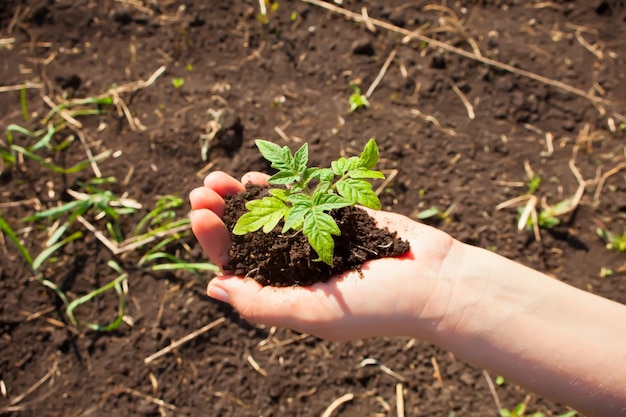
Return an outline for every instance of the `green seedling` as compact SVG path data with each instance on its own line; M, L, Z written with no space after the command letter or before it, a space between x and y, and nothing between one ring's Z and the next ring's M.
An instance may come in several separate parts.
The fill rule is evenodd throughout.
M626 228L621 235L612 232L601 228L597 228L596 231L597 235L604 240L606 244L606 248L609 250L614 250L620 252L626 252Z
M172 83L173 87L177 89L183 86L185 82L185 79L181 77L177 77L179 78L174 78L172 79Z
M124 199L114 196L111 191L102 189L96 186L116 182L115 178L109 176L108 178L94 179L89 183L77 182L86 192L67 191L76 199L56 207L36 213L23 220L27 222L35 222L45 220L54 220L67 216L67 221L57 228L47 242L48 246L56 243L74 221L88 212L92 212L95 219L107 217L106 227L110 234L116 242L121 242L124 238L119 222L119 216L134 213L139 206L134 200Z
M452 214L455 208L455 204L451 204L445 211L440 210L437 206L433 206L417 213L417 219L422 220L432 219L434 218L442 221L446 224L452 222Z
M269 19L272 14L278 10L279 6L278 1L266 0L259 0L259 13L256 18L265 25L269 24Z
M74 310L81 305L91 301L104 293L113 289L115 290L118 296L118 313L115 319L107 325L103 325L91 322L81 322L90 329L103 332L115 330L123 322L126 306L126 298L128 291L128 285L127 283L128 273L124 272L118 264L114 261L110 261L106 264L117 273L117 277L101 287L87 294L76 299L69 303L66 302L66 313L71 323L77 328L79 323L74 314Z
M503 417L547 417L543 412L537 412L530 414L526 414L527 409L527 405L524 401L523 403L518 404L515 408L511 410L504 408L500 410L500 416ZM571 411L553 417L573 417L577 415L577 411Z
M350 85L354 93L349 97L349 109L351 113L361 108L365 108L369 107L369 102L366 96L362 94L360 89L355 83L351 82Z
M314 261L321 261L331 266L333 262L334 244L333 235L340 235L340 230L329 211L358 204L375 209L380 209L380 202L368 179L385 178L381 172L373 170L378 161L379 153L375 140L370 138L359 157L341 158L332 162L330 168L308 168L308 145L304 144L294 155L287 146L282 147L267 141L257 140L256 144L262 155L271 163L271 167L279 171L268 180L269 185L278 185L283 187L269 189L270 196L248 202L245 207L250 211L240 217L233 230L234 234L241 235L256 231L262 228L265 233L269 233L284 219L281 234L293 230L303 233L319 258Z
M7 167L12 166L17 160L17 155L20 154L38 163L43 167L60 174L68 174L77 172L110 156L111 152L106 151L90 159L84 160L69 168L59 167L37 153L43 149L48 149L56 152L67 148L73 140L74 135L68 135L59 143L53 143L53 139L61 132L68 128L68 120L74 120L84 116L105 114L104 107L112 105L114 100L110 97L97 97L70 101L57 105L41 121L42 128L34 131L15 124L9 125L6 129L7 143L0 141L0 157ZM14 143L14 134L20 134L35 141L27 146L20 146ZM26 121L29 116L24 95L22 102L22 111ZM62 118L60 112L65 112Z
M553 228L559 225L561 221L561 217L571 212L576 209L584 192L585 187L585 183L579 181L579 187L573 195L551 206L547 204L547 200L545 196L540 199L536 194L539 190L541 182L541 178L534 173L527 160L525 166L528 179L527 184L528 189L526 193L499 204L495 209L498 210L508 207L517 206L518 215L517 222L518 230L532 230L537 241L541 241L540 228L549 229Z
M23 119L25 123L28 123L30 119L30 115L28 110L26 92L26 86L24 86L20 91L20 103L22 111Z
M140 243L163 234L171 234L154 245L138 262L138 266L143 266L157 261L166 260L166 263L156 263L150 267L153 271L174 270L184 270L196 274L200 271L218 272L219 268L215 265L210 263L191 263L169 253L165 252L166 247L173 243L177 243L188 234L189 218L177 219L176 209L184 203L182 199L176 196L166 195L158 199L155 208L142 218L135 229L132 241ZM186 230L179 230L185 226Z

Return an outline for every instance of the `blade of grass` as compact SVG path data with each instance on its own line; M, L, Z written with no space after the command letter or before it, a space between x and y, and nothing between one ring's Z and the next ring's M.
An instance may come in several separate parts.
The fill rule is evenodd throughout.
M74 300L67 306L66 313L71 322L76 326L78 322L75 317L74 310L79 306L92 300L96 297L114 288L118 294L119 298L118 315L114 321L107 325L101 325L89 322L84 323L88 328L98 331L108 331L113 330L121 324L125 311L125 292L122 286L123 281L127 280L128 274L124 272L119 275L118 277L97 289L85 295Z
M0 211L0 230L12 241L26 261L27 261L29 265L33 266L33 260L31 255L24 245L20 242L15 232L10 226L4 219Z
M26 123L30 120L30 116L28 110L26 92L26 85L24 85L24 86L20 91L20 101L24 122L27 122Z
M44 262L55 252L62 247L71 242L75 240L80 239L83 235L81 231L78 231L64 239L45 249L34 259L32 263L32 267L35 272L39 272L39 269Z
M81 171L89 166L93 162L98 162L109 157L113 152L110 150L105 151L95 156L93 160L84 160L69 168L63 168L47 161L35 154L20 146L13 144L15 145L11 145L11 149L23 154L29 158L37 162L56 173L61 174L69 174Z

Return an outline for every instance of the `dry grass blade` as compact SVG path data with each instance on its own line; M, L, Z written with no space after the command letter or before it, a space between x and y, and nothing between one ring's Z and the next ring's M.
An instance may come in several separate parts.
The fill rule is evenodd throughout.
M500 401L494 385L492 380L489 374L486 370L483 370L482 373L486 380L490 391L495 403L498 413L502 409L502 405Z
M174 411L178 408L177 407L160 399L153 397L136 390L126 387L122 387L118 390L128 394L142 399L169 410Z
M288 345L305 339L311 336L308 334L302 334L295 337L290 338L285 340L276 342L271 344L266 344L262 346L260 346L258 350L260 351L264 351Z
M419 117L423 120L427 122L432 123L436 128L442 132L447 134L453 137L457 137L457 133L454 130L447 128L442 127L440 123L434 116L425 114L419 110L415 109L410 109L410 113Z
M6 86L1 86L0 89L0 93L15 91L19 91L25 88L28 89L41 89L44 87L43 83L35 83L28 81L22 84Z
M333 401L328 407L322 414L321 417L330 417L335 410L343 404L354 399L354 394L350 393L347 393Z
M388 69L391 63L395 57L397 53L397 49L394 48L388 57L380 71L378 75L368 89L365 95L368 99L372 95L375 89L382 80Z
M599 179L595 193L593 199L595 203L599 200L604 184L608 178L622 170L626 168L626 162L623 162L601 175L600 179Z
M174 342L167 347L149 356L144 359L144 363L148 364L158 358L168 353L176 348L193 339L213 328L221 324L225 321L225 317L221 317L198 330Z
M23 393L13 399L8 403L12 406L14 406L22 401L22 400L35 391L56 373L58 369L58 363L55 361L49 371L41 378L34 384Z
M360 368L371 365L378 367L382 371L387 374L399 380L400 381L404 382L407 380L403 376L396 372L391 369L377 360L372 358L366 358L360 362L357 366L357 368Z
M437 382L439 387L442 389L444 388L444 385L442 377L439 366L437 360L435 356L431 356L431 362L433 366L433 376Z
M477 61L489 66L502 70L546 84L570 93L587 99L596 104L612 105L614 103L606 99L594 95L565 83L528 71L488 58L476 55L476 54L453 46L449 44L397 26L381 20L369 18L369 21L378 27L418 40L418 41L427 43L432 47L436 47L463 57ZM347 17L357 22L363 22L363 17L358 14L326 2L319 0L302 0L305 2L331 11Z
M470 120L474 120L475 118L475 114L474 109L472 105L467 98L463 93L456 85L457 84L452 83L452 88L454 92L458 95L465 107L468 114L468 116Z
M248 362L253 368L256 371L264 377L267 377L268 375L267 371L264 370L253 357L249 354L248 354L246 358Z
M594 55L600 60L604 59L604 54L597 48L587 42L582 35L582 29L578 28L575 32L575 36L578 42L586 49Z
M404 402L404 397L403 386L401 383L397 383L396 386L396 402L397 416L400 417L404 417L405 415Z

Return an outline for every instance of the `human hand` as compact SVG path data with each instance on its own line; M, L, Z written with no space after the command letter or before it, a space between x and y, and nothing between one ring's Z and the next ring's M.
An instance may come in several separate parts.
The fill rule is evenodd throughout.
M443 232L395 213L367 210L379 226L396 232L411 244L411 250L401 257L379 259L366 262L362 267L362 276L355 272L341 274L324 283L318 283L310 287L290 287L286 288L264 287L252 279L245 279L227 274L214 278L208 285L208 296L229 303L248 321L273 326L285 327L331 340L350 340L374 336L409 335L428 339L450 307L451 280L444 269L444 262L459 243ZM209 258L218 265L226 265L229 257L230 239L229 233L221 219L225 208L223 197L243 190L246 182L261 184L267 181L268 176L260 173L248 173L239 181L222 172L213 172L205 178L203 187L196 188L190 194L192 230Z

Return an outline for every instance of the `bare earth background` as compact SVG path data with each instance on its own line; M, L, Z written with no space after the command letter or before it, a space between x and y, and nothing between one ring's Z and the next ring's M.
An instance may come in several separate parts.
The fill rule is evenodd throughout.
M253 144L256 137L295 147L308 141L313 164L325 165L339 154L355 154L373 136L381 148L381 166L391 180L380 188L384 208L415 217L433 207L447 214L426 219L464 241L490 249L581 288L626 303L626 256L607 249L595 231L599 227L621 235L626 227L626 9L622 1L381 1L347 1L334 12L324 7L337 5L284 0L270 4L263 23L258 1L130 0L81 1L5 0L0 3L0 147L8 149L6 129L14 123L32 131L44 128L49 109L67 101L103 95L114 99L114 105L101 105L102 115L75 115L79 125L68 122L37 155L59 167L67 167L105 151L112 155L77 172L63 175L26 156L0 166L0 214L32 255L42 252L54 221L24 222L24 217L73 200L94 177L115 177L118 182L101 187L142 205L135 213L119 217L121 232L127 237L162 196L178 196L185 202L175 213L182 220L188 213L187 194L211 170L219 169L238 176L249 170L268 170ZM106 263L113 259L128 276L124 322L113 332L95 332L85 322L109 323L116 318L119 298L113 289L75 309L78 328L69 323L65 306L52 290L44 286L6 234L0 241L0 416L319 416L338 398L351 393L332 415L356 416L429 416L498 416L498 406L511 409L526 400L529 410L556 416L569 410L507 381L489 388L496 377L426 343L399 337L342 344L327 342L286 330L255 327L244 322L229 308L204 296L208 272L158 271L138 263L146 247L114 254L95 234L109 235L102 218L89 211L67 231L84 235L60 249L38 270L72 301L119 276ZM529 171L542 179L535 194L538 209L575 197L557 227L540 230L540 241L529 230L517 231L517 207L496 208L499 204L528 193ZM170 255L186 262L207 261L184 225L166 249ZM371 92L369 108L349 113L350 81ZM144 359L213 321L215 326L147 364ZM26 135L13 132L13 143L26 149L35 142ZM71 136L75 139L64 150L52 148ZM360 364L369 357L388 368ZM367 23L357 22L344 11L353 12Z

